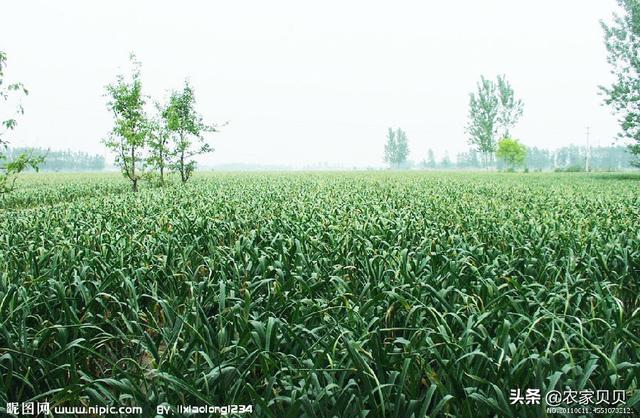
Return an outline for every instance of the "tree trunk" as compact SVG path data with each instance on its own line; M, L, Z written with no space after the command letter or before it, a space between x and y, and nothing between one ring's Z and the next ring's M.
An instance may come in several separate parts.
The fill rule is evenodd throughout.
M180 163L181 179L183 184L186 183L187 180L186 175L186 171L184 161L184 151L182 151L181 154L180 159Z
M135 168L135 147L132 146L131 149L131 177L130 177L132 181L132 191L137 193L138 189L138 188L137 184L138 180L136 177Z
M163 151L165 146L165 142L163 140L160 144L159 155L159 162L160 176L160 180L161 186L164 186L164 177L165 159L165 155Z

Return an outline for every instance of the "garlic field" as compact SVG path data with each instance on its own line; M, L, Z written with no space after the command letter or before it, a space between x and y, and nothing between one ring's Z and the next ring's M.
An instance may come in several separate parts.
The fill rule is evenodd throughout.
M50 174L27 175L20 179L17 190L0 201L0 403L47 400L53 405L137 405L152 417L160 404L253 404L256 416L283 417L544 416L544 409L510 403L511 389L625 390L627 407L640 407L640 181L632 175L383 172L317 173L202 174L183 187L145 188L135 194L118 175Z

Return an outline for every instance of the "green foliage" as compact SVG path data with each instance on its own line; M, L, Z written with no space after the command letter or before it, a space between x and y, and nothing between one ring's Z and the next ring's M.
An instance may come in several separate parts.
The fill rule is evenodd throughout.
M0 116L0 196L12 191L15 185L17 175L29 167L37 170L39 165L44 161L44 157L38 156L34 157L31 153L24 152L11 159L8 158L7 152L8 142L5 138L7 131L13 130L17 125L17 121L14 116ZM20 83L16 83L10 84L5 87L4 70L6 66L7 56L3 51L0 51L0 102L9 100L11 93L20 93L27 95L29 91ZM15 114L21 116L24 112L22 105L18 104Z
M583 165L572 165L562 168L557 168L553 171L558 172L567 172L571 173L580 172L584 172L585 170L585 166Z
M435 155L432 149L429 148L427 154L427 158L422 160L419 164L419 167L423 169L428 168L432 169L436 168L437 164L435 159Z
M456 163L457 168L467 169L470 168L481 168L482 166L478 157L478 152L474 149L472 149L467 152L458 153Z
M149 125L147 145L149 150L146 162L149 166L158 170L159 184L164 186L166 171L170 168L171 148L170 142L171 138L170 133L163 115L163 109L159 104L155 104L160 116L154 118L149 121Z
M516 98L512 87L504 76L497 76L497 89L499 104L497 119L497 125L502 129L501 138L509 138L510 134L509 130L516 124L522 115L523 111L523 102Z
M526 165L532 169L537 170L551 170L558 169L562 170L572 166L579 167L584 171L585 165L585 161L588 151L590 156L590 169L600 171L606 171L627 170L633 168L633 157L630 153L627 147L621 146L591 147L587 150L586 147L571 145L551 150L534 147L529 147L527 150Z
M97 154L90 154L82 151L62 150L53 150L35 147L28 148L9 148L7 154L10 160L16 158L21 154L31 154L36 158L41 157L46 159L39 166L40 171L97 171L105 169L105 160L104 156Z
M470 93L469 110L469 119L466 129L469 136L469 142L472 147L481 154L483 166L488 167L493 163L493 156L496 151L496 142L498 138L505 138L509 136L509 130L517 123L523 112L523 102L515 98L514 91L504 76L497 76L497 83L482 76L477 86L477 93Z
M604 102L612 107L614 113L618 115L622 132L618 135L623 139L627 139L632 141L628 148L635 155L640 157L640 110L637 105L640 99L640 2L636 0L618 0L618 3L623 10L623 15L615 15L613 24L609 25L601 21L604 32L605 42L608 54L607 60L611 67L611 73L617 78L610 87L600 87L605 98ZM640 161L635 161L636 166L640 166Z
M0 195L3 195L14 190L17 178L16 175L22 172L29 168L33 169L37 171L45 158L44 156L34 156L29 153L21 153L15 158L9 161L5 161L0 167L2 174L0 174ZM5 155L0 155L0 160L5 160L1 157Z
M5 79L4 72L7 64L7 54L0 50L0 99L3 101L8 101L12 93L21 93L24 95L28 95L28 91L22 83L13 83L5 86ZM15 129L17 125L16 115L23 115L24 110L21 104L17 104L14 116L2 116L8 118L1 121L0 126L0 145L5 146L7 145L7 141L3 138L7 131Z
M513 388L626 390L629 398L640 389L640 235L636 224L640 214L637 180L558 174L515 176L384 172L341 174L281 174L196 176L184 186L142 190L136 197L127 192L129 184L117 176L26 176L32 182L0 203L0 228L4 245L0 246L0 409L9 401L23 402L44 394L53 405L143 405L146 416L154 416L156 404L253 404L258 416L422 417L544 416L544 408L510 405L507 398Z
M513 169L524 164L527 152L527 148L516 139L504 138L498 142L498 145L496 155L498 159L503 161L507 164L509 168Z
M408 141L406 134L402 129L398 128L394 131L392 128L388 128L387 139L385 146L385 162L392 168L402 168L406 166L408 154L409 154Z
M133 68L130 80L122 74L118 75L115 83L107 85L106 89L109 100L107 105L114 117L114 126L108 138L103 141L106 146L116 154L116 162L120 167L124 176L130 180L133 192L138 191L138 181L142 178L144 171L144 159L143 154L149 129L149 123L144 109L145 103L145 98L142 93L142 85L140 77L140 64L133 53L129 58Z
M481 80L477 85L477 94L471 93L469 105L469 121L466 129L469 136L469 143L483 156L483 164L486 168L490 163L489 157L495 150L495 138L498 132L497 121L499 102L496 92L496 87L492 81L481 75Z
M114 115L115 121L110 137L103 142L116 154L116 162L121 168L124 175L131 181L133 190L138 191L138 181L142 179L153 179L157 175L144 171L148 168L157 170L158 181L161 185L165 184L166 175L169 170L174 170L180 173L182 183L186 183L195 170L196 162L191 157L213 151L203 137L204 133L217 131L215 126L205 124L200 115L195 109L195 95L192 87L185 81L183 90L179 92L173 91L166 105L156 104L157 115L149 118L145 111L146 99L142 92L142 85L140 77L140 64L132 53L130 57L133 68L131 77L127 80L122 74L118 75L115 83L107 86L107 92L110 99L108 106Z
M436 162L434 153L432 149L428 149L426 164L427 167L430 168L435 168L436 166Z
M453 163L450 158L449 155L448 151L445 151L445 152L439 166L444 169L448 169L453 167Z
M162 110L162 116L167 135L171 135L172 143L170 167L180 173L181 180L184 184L191 176L196 166L196 162L191 157L213 151L211 147L205 140L203 134L209 132L216 132L215 126L205 124L201 116L195 109L195 96L192 88L186 80L182 92L172 92L167 104ZM159 146L154 147L159 150Z

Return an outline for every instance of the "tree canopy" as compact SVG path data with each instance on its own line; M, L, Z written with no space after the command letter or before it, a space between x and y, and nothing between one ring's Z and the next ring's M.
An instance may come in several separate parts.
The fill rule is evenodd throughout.
M397 128L394 132L393 128L388 128L387 139L385 146L385 162L392 168L402 168L407 163L407 159L409 152L408 141L406 133L401 128Z
M640 101L640 0L617 0L623 11L623 15L616 15L612 24L601 23L604 33L608 62L611 66L611 72L616 80L609 86L600 86L601 91L604 96L604 103L612 107L614 114L618 115L621 128L619 137L631 141L629 145L630 150L635 156L640 156L640 109L637 105ZM640 166L640 160L636 160L635 165Z
M496 151L496 146L498 138L505 138L509 136L510 130L517 123L523 112L523 102L516 98L512 87L504 76L498 76L496 82L481 76L481 80L477 84L475 93L470 93L469 108L469 117L466 129L470 145L481 154L483 166L488 167L493 163L493 156Z
M39 165L44 161L44 156L34 156L28 152L19 153L10 159L7 152L9 142L6 138L6 133L15 129L17 125L17 121L16 117L23 114L24 110L21 104L17 104L13 113L6 115L0 115L0 195L4 194L13 190L16 179L16 175L28 168L38 170ZM13 94L20 94L27 95L28 91L22 83L17 82L9 84L5 86L4 71L6 66L7 58L6 54L0 50L0 101L8 101Z
M513 169L524 164L527 151L525 146L515 139L505 138L499 140L496 154L497 158L503 161L512 169Z
M146 99L142 93L142 84L140 76L140 63L132 53L129 58L132 65L131 77L127 78L122 74L118 75L115 83L110 84L106 87L109 100L107 105L114 117L114 125L109 136L103 143L116 154L116 164L120 166L123 175L131 181L133 191L138 191L138 182L142 177L144 169L144 163L143 154L149 127L145 109Z
M211 147L204 138L204 134L210 132L216 132L216 126L205 124L202 117L195 109L196 100L194 90L186 80L181 91L173 91L167 104L162 111L162 116L168 133L171 137L173 147L170 151L171 155L171 168L180 173L181 180L184 184L190 177L197 163L191 157L213 151Z

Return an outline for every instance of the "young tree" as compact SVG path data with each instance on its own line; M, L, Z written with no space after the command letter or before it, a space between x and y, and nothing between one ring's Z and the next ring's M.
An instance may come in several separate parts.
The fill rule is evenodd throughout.
M447 152L446 149L442 159L440 163L441 168L446 169L452 168L453 164L449 156L448 150Z
M396 134L396 165L399 167L406 165L408 156L409 155L408 140L405 132L401 129L397 127Z
M628 147L633 155L640 156L640 109L638 105L640 98L640 0L617 0L623 11L623 15L616 15L611 25L601 22L604 33L605 43L608 54L607 60L611 67L611 72L616 78L610 87L600 87L601 91L604 96L604 103L612 107L614 114L618 115L621 128L620 138L633 141ZM640 167L640 159L633 163Z
M456 164L457 168L478 168L480 165L477 157L477 153L475 150L471 150L468 152L462 152L457 155Z
M488 168L491 157L495 151L495 138L498 131L497 124L499 101L496 92L496 88L493 82L481 75L481 80L477 85L477 94L471 93L469 105L469 121L466 129L469 136L469 143L481 154L483 166Z
M385 145L385 152L384 161L392 167L393 167L395 163L395 159L397 143L395 135L395 131L391 128L388 128L387 137L387 141Z
M449 156L449 151L445 150L441 160L439 164L440 168L448 169L452 167L453 167L453 162L452 162L450 157Z
M506 163L510 169L515 169L516 167L521 165L525 162L527 151L525 146L515 139L503 138L498 143L497 153L496 154L498 158Z
M170 137L166 122L162 115L163 110L159 104L155 104L160 116L150 120L148 127L148 136L147 140L148 150L147 164L151 167L158 169L161 185L165 185L165 173L170 164L171 153L170 144Z
M477 93L470 93L469 112L469 119L466 129L469 136L469 142L475 150L481 154L483 166L487 168L493 164L493 156L496 150L497 139L507 137L511 128L516 124L523 111L523 104L521 100L516 99L512 87L506 80L504 76L498 76L496 83L482 76L477 86Z
M38 170L39 165L44 161L44 156L34 156L30 153L26 152L21 153L9 160L7 153L8 142L4 137L8 131L14 130L17 125L15 115L21 115L25 112L22 106L18 104L14 115L6 116L2 116L0 120L0 196L13 190L15 186L16 175L23 171L29 167ZM20 83L14 83L4 86L4 68L6 67L7 55L2 51L0 51L0 99L3 101L8 101L12 93L21 93L27 96L28 90Z
M478 158L478 153L476 150L472 149L469 153L469 167L474 168L479 168L480 166L480 162Z
M182 183L186 183L195 169L196 163L191 157L213 151L211 147L205 140L203 134L209 132L217 132L216 126L204 124L201 116L195 109L195 97L193 89L186 80L182 92L172 92L168 103L162 113L168 132L172 139L172 160L171 167L180 173Z
M435 156L433 150L429 148L427 154L427 159L426 164L428 168L435 168L436 166L436 161Z
M129 80L122 73L117 76L116 82L107 86L107 95L111 97L107 105L114 117L114 126L109 136L104 142L107 147L116 153L116 162L120 167L124 176L130 180L134 192L138 192L138 183L144 171L144 150L149 129L149 124L144 110L145 98L142 93L142 84L140 78L140 63L136 60L135 55L131 54L130 59L133 69Z
M499 105L497 121L502 130L501 138L510 138L510 130L518 121L522 115L523 111L523 102L515 97L514 91L509 82L506 80L504 75L499 75L497 78L497 89L499 101Z
M394 131L392 128L388 128L387 138L387 142L385 145L385 162L389 164L391 168L399 168L406 164L408 155L409 154L408 141L406 134L402 129L398 128Z

